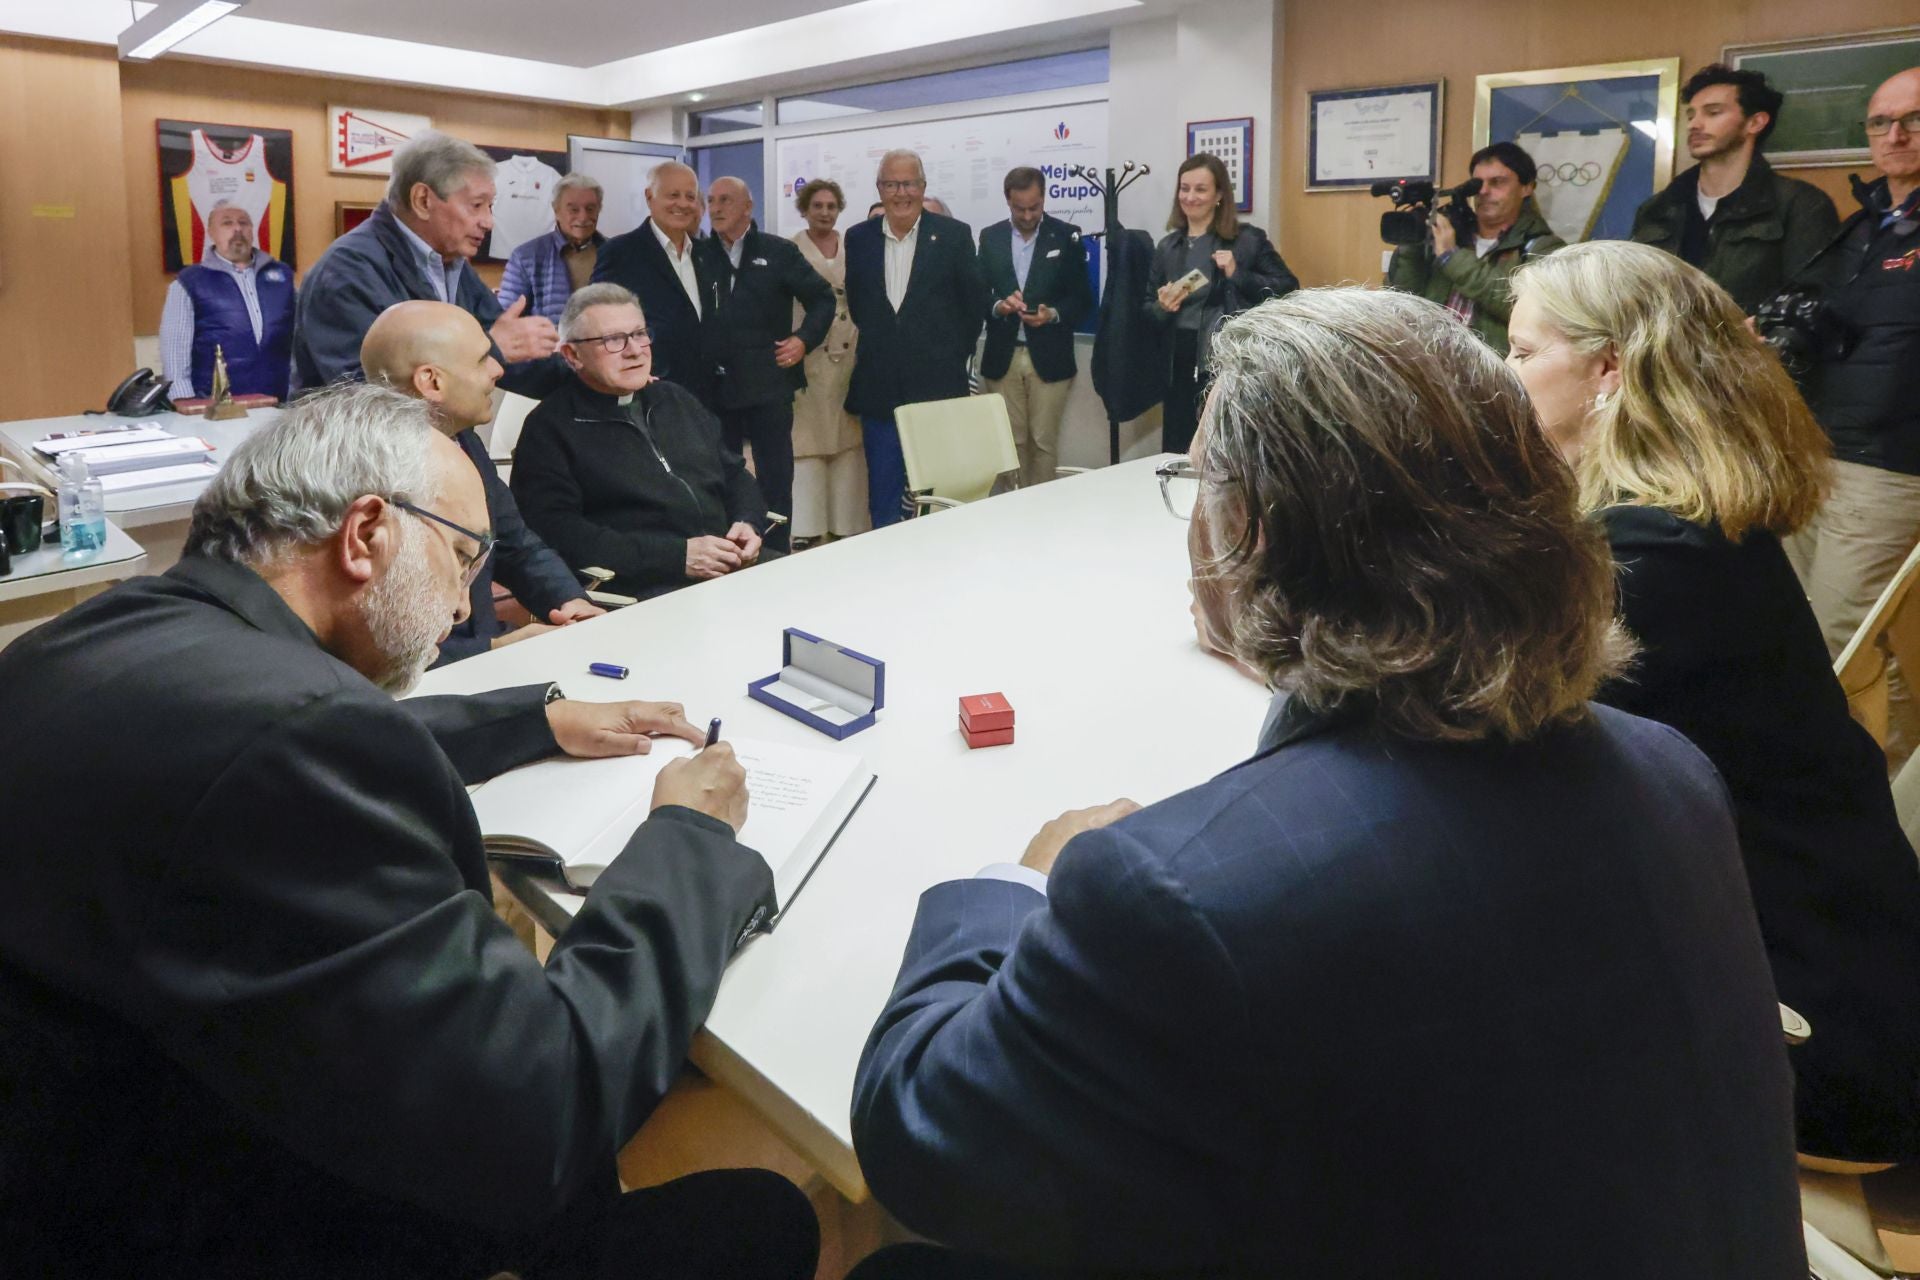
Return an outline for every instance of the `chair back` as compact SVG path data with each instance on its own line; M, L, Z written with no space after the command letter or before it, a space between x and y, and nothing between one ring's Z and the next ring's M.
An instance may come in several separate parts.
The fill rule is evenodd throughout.
M1867 727L1884 749L1887 742L1889 709L1888 672L1889 658L1899 663L1909 683L1920 679L1920 597L1913 589L1920 576L1920 545L1915 546L1835 662L1835 670L1854 718Z
M933 496L954 503L973 502L989 495L998 476L1020 467L1004 399L996 393L900 406L895 413L910 492L930 491Z
M516 393L500 391L495 413L486 440L489 456L499 463L509 463L527 417L539 401Z

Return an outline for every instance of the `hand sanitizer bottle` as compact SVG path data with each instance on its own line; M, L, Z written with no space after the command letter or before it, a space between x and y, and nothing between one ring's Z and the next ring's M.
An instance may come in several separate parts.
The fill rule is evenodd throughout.
M104 492L100 480L91 477L87 461L75 451L62 456L60 467L59 508L62 546L67 555L81 555L100 550L105 544Z

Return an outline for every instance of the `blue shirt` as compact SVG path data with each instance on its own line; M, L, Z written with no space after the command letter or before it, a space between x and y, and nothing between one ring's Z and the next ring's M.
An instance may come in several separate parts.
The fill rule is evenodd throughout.
M420 236L396 216L394 220L416 251L416 255L431 286L441 301L452 303L457 298L460 273L467 266L465 257L456 256L450 264Z

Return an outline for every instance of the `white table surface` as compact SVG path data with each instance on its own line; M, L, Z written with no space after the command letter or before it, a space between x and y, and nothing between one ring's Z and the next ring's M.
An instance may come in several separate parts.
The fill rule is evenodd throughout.
M213 460L220 463L255 430L274 420L283 410L277 407L251 409L246 418L211 423L203 416L168 413L140 418L77 415L0 423L0 449L14 460L39 467L42 482L57 490L58 476L48 461L32 451L33 443L54 433L105 429L120 425L162 428L180 437L198 436L214 446ZM107 494L106 515L125 530L187 519L206 481L202 480Z
M1252 753L1268 700L1262 688L1197 646L1188 609L1186 527L1163 509L1150 458L1020 491L804 552L431 672L419 692L469 692L554 680L574 699L677 699L695 723L724 716L723 733L861 753L879 779L775 933L752 941L730 966L694 1059L744 1096L843 1192L856 1200L866 1193L851 1152L849 1108L858 1056L893 984L920 892L996 861L1016 861L1039 826L1062 811L1126 796L1146 804L1201 782ZM747 683L780 668L782 629L792 625L885 661L886 703L875 726L838 743L746 697ZM1002 691L1017 711L1015 744L969 751L957 729L959 696ZM592 660L628 665L634 675L619 683L587 674Z
M46 542L35 552L14 555L11 559L11 572L0 578L0 603L52 592L122 580L142 573L147 554L135 540L109 520L106 541L102 549L68 560L57 541Z

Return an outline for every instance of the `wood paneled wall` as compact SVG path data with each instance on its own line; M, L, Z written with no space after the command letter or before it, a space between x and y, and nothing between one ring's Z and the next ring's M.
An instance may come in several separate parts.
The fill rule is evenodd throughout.
M1282 67L1273 116L1281 122L1279 236L1284 257L1306 284L1379 280L1382 245L1376 232L1384 202L1360 192L1305 193L1305 94L1311 89L1380 85L1444 77L1447 83L1442 164L1447 182L1464 180L1471 144L1475 76L1481 74L1679 55L1682 77L1719 58L1724 45L1896 27L1920 19L1912 0L1699 0L1683 5L1664 0L1619 0L1582 4L1519 0L1372 0L1360 5L1327 0L1283 0L1275 57ZM1854 208L1843 169L1788 171L1829 191L1844 216ZM1688 166L1683 137L1676 151L1676 172Z
M133 312L129 288L128 201L123 167L118 65L112 49L0 36L0 120L6 121L0 153L0 367L0 420L56 415L99 404L132 366Z
M292 129L294 147L295 234L301 272L310 267L333 237L335 202L374 203L384 195L386 178L329 172L324 120L329 104L373 106L430 117L437 128L479 144L564 150L568 133L626 137L628 113L589 109L163 59L151 63L123 65L120 70L120 113L125 141L122 171L131 207L132 307L137 333L155 333L170 276L163 269L155 120L178 119ZM498 266L482 270L497 282Z

